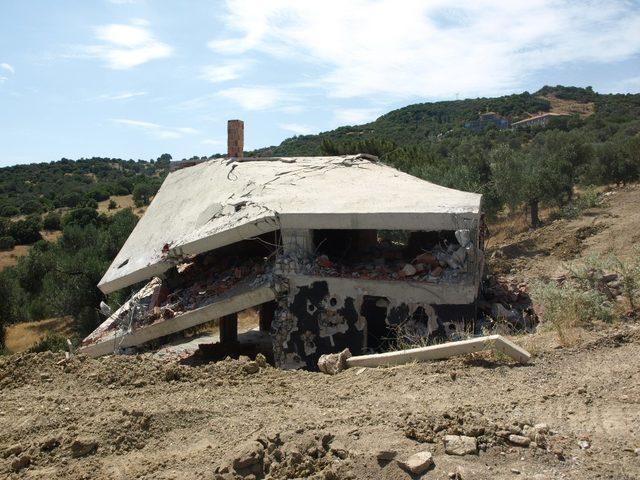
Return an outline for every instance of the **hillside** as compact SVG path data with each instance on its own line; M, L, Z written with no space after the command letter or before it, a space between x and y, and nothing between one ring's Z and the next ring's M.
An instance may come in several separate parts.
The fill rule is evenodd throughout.
M490 111L495 112L513 122L539 112L551 112L573 114L577 116L561 128L569 130L578 129L588 132L598 132L613 135L620 133L622 129L632 128L637 132L640 128L640 94L604 95L589 89L562 86L552 87L547 86L532 94L527 92L495 98L483 98L415 104L392 111L367 124L343 127L316 135L295 136L284 141L279 145L255 150L249 154L259 156L316 155L321 154L323 141L342 142L364 141L373 139L393 142L399 146L421 145L442 140L442 136L458 140L481 136L465 129L464 124L476 118L479 113ZM504 132L503 138L514 138L510 132ZM492 137L499 132L491 132Z

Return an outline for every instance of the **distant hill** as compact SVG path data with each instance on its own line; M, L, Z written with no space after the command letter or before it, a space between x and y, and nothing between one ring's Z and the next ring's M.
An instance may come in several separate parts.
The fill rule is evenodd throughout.
M482 98L414 104L390 112L367 124L342 127L315 135L301 135L284 140L280 145L257 149L248 154L254 156L318 155L323 153L323 142L355 142L375 139L392 142L398 146L423 145L439 141L444 137L460 139L485 135L472 132L464 128L465 123L476 119L480 113L491 111L514 122L540 112L554 112L575 115L575 119L567 119L561 128L568 130L579 128L592 131L603 129L606 135L618 133L618 126L624 125L638 132L640 123L640 94L627 94L607 95L594 92L590 87L585 88L558 86L554 87L546 86L534 93L527 92L494 98Z

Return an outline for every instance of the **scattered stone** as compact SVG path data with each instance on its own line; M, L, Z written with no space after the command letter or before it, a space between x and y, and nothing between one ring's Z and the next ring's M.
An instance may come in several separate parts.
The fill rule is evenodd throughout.
M40 447L42 451L51 451L60 445L60 440L56 437L50 437L41 443Z
M457 377L457 373L455 371L451 371L453 372L450 372L450 376L451 380L455 381Z
M377 460L382 461L390 461L394 459L398 453L394 450L384 449L380 449L375 455Z
M452 455L456 455L460 456L477 453L477 440L473 437L457 435L447 435L444 437L445 453Z
M71 453L72 457L77 458L89 455L93 453L97 450L99 444L96 440L87 438L77 438L71 445Z
M257 362L255 361L250 361L246 363L242 365L242 367L245 373L250 374L254 374L259 372L260 368Z
M517 446L523 447L527 447L531 444L531 439L528 437L520 435L512 434L509 437L509 442Z
M18 457L11 462L11 470L15 472L17 472L27 467L31 464L31 457L27 454L25 454L19 457Z
M10 457L12 455L18 456L23 450L22 446L18 444L15 444L5 450L2 457L6 458Z
M579 447L584 450L590 448L591 445L589 441L585 440L579 440L578 443Z
M334 375L340 372L346 368L346 360L352 356L351 351L350 353L349 349L345 349L338 353L321 355L318 361L318 367L320 371L327 374Z
M407 263L404 266L397 274L401 277L406 277L415 275L417 272L416 268L412 265Z
M247 469L256 465L258 465L262 462L264 455L264 448L261 443L254 441L249 441L244 444L239 446L235 452L231 463L236 472Z
M511 468L510 471L515 474L520 474L521 472L520 470L515 468Z
M338 443L334 443L331 447L330 450L332 454L339 458L343 460L347 458L349 454L348 451L342 444Z
M412 474L417 475L421 474L425 472L434 465L434 463L431 452L427 451L421 451L411 456L404 461L398 461L398 465L403 469L408 472Z
M634 451L634 453L638 456L640 456L640 448L635 448Z
M268 363L265 356L261 353L258 353L255 358L255 362L257 363L260 368L266 368L268 365Z

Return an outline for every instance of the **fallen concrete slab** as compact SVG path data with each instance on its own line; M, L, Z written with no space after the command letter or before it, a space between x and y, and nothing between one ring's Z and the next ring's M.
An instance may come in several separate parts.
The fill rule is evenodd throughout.
M218 297L217 301L200 308L186 312L169 319L159 321L152 324L143 326L131 331L116 330L105 332L91 344L81 347L78 352L94 357L110 354L119 349L134 346L190 328L230 314L250 308L275 299L275 292L268 284L245 290L234 289Z
M385 365L396 365L413 362L420 362L433 360L444 359L454 356L468 354L480 351L491 349L507 355L520 363L528 363L531 357L528 352L500 335L492 335L472 339L404 350L387 352L379 354L364 355L351 357L346 360L347 367L375 367Z

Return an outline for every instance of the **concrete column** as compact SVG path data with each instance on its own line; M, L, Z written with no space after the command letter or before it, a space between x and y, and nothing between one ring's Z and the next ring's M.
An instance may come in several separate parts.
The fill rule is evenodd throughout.
M244 140L244 123L240 120L228 120L228 157L243 158Z
M237 343L238 339L238 328L237 313L236 313L222 317L219 321L220 343L225 344L233 343Z
M259 327L260 331L269 333L270 331L272 322L275 315L275 311L277 307L277 301L272 301L260 305L259 310Z

